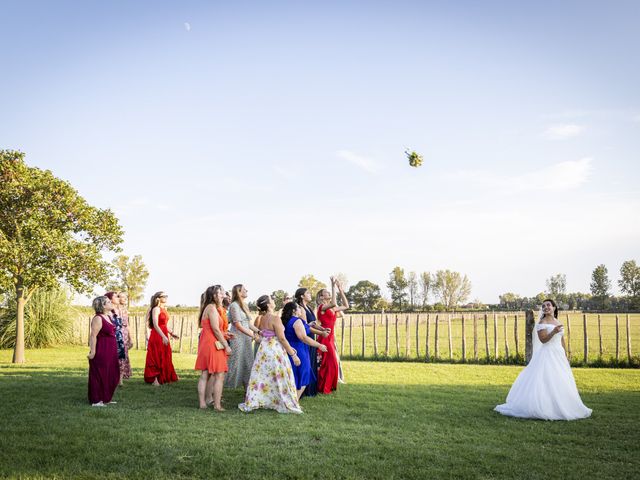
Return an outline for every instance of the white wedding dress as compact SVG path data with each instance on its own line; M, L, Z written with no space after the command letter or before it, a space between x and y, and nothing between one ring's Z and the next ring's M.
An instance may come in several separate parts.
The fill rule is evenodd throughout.
M584 405L579 395L575 381L568 361L561 343L562 332L555 334L548 342L543 344L538 337L538 331L544 329L550 332L556 326L549 324L536 324L533 334L533 354L530 362L519 375L512 386L505 403L495 407L495 411L508 416L549 420L572 420L590 417L592 410Z

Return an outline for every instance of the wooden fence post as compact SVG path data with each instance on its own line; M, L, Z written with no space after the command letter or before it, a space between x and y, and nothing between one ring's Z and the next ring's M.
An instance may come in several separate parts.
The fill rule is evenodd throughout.
M518 328L518 314L515 314L514 319L514 337L515 347L516 357L520 356L519 355L519 349Z
M362 358L365 358L366 341L365 324L365 320L364 315L361 316L362 330Z
M566 314L567 332L567 350L568 356L570 361L572 357L571 342L571 323L569 314Z
M628 361L630 364L631 360L631 347L630 326L630 317L628 313L626 315L626 329L627 351L627 355Z
M429 362L430 356L429 340L430 334L430 314L431 313L427 314L426 327L426 331L425 352L425 361Z
M353 358L353 344L352 340L353 324L353 320L352 315L349 315L349 356Z
M405 357L408 358L410 354L410 345L409 324L409 315L406 315L405 334Z
M498 346L498 324L497 315L495 312L493 316L494 326L494 349L495 359L497 359L499 355Z
M584 342L584 363L586 364L588 361L588 341L587 320L587 315L583 313L583 320Z
M525 317L525 358L527 365L531 359L532 353L532 337L535 324L534 314L534 310L527 310Z
M183 330L184 324L184 316L182 316L181 319L180 326L180 330L179 347L178 349L179 353L182 353Z
M474 342L473 340L474 361L478 361L478 333L477 318L477 314L473 313L473 330Z
M601 319L601 315L599 314L598 314L598 326L599 346L599 358L602 359L603 352L602 341Z
M192 345L193 347L193 322L191 319L189 322L189 353L192 354L193 352Z
M619 361L619 316L620 315L616 314L616 323L615 321L616 329L616 361Z
M485 341L485 345L486 359L489 360L490 356L489 350L488 329L488 315L484 313L484 325Z
M400 349L399 344L400 346L399 339L399 321L397 313L395 316L395 328L396 348L396 356L399 357L400 355Z
M344 356L344 348L345 328L345 321L344 316L341 317L341 341L340 356Z
M435 359L438 360L439 358L439 314L436 314L435 321L435 346L434 344Z
M416 358L420 358L419 349L419 328L420 318L419 314L417 314L416 319Z
M385 356L388 357L389 355L389 320L388 315L385 315Z
M505 358L509 358L509 346L508 342L507 325L507 315L504 315L504 339L505 345L504 343L505 351Z
M452 360L453 356L452 355L452 341L451 320L451 314L448 314L447 318L448 332L449 355L449 359Z
M137 315L134 317L135 325L135 334L136 346L136 350L139 350L139 318Z
M373 317L373 329L374 349L374 357L378 358L378 350L377 329L377 323L375 315Z
M462 340L462 361L466 363L466 348L465 327L465 317L463 313L461 316L461 320Z

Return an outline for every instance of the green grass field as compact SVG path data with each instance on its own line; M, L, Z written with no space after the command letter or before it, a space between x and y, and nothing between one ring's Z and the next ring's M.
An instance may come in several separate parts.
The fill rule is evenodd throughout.
M175 363L182 381L156 389L141 382L144 351L131 352L135 377L116 393L117 404L100 409L89 407L86 397L87 371L86 346L27 351L28 365L11 366L11 351L0 350L0 478L116 478L120 479L245 478L577 478L638 478L640 470L640 370L630 369L573 369L584 402L595 410L592 418L571 422L549 422L513 419L498 415L491 409L503 400L521 367L511 366L344 361L347 382L334 395L303 399L304 415L284 415L266 410L244 415L235 408L243 396L237 389L224 392L225 413L197 410L194 355L175 354Z

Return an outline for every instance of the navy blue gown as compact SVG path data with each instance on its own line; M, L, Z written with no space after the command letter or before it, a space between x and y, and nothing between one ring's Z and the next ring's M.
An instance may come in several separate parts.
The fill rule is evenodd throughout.
M310 328L306 322L298 317L292 316L285 328L285 336L291 347L295 349L300 360L300 366L295 366L291 357L289 357L294 375L296 387L297 390L308 385L315 377L311 369L309 354L309 347L298 338L295 332L294 325L296 321L301 320L305 328L306 334L310 335Z
M317 395L317 374L318 370L317 353L317 349L314 347L308 347L310 360L310 364L312 373L312 379L303 393L303 396L313 397ZM305 306L304 308L306 313L307 323L312 323L316 321L316 317L312 309ZM309 337L315 340L315 335L312 333L306 333Z

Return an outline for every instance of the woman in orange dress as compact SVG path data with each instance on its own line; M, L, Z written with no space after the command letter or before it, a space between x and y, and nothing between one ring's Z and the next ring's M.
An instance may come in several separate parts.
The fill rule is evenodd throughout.
M216 411L223 411L221 400L225 374L228 370L227 358L232 352L228 342L232 336L228 331L228 323L226 312L223 307L223 300L225 296L225 291L219 284L208 288L203 294L199 316L199 326L201 330L195 369L201 371L197 389L200 409L205 409L212 404Z
M161 291L156 293L151 297L150 310L147 315L148 325L151 330L148 342L144 374L144 379L146 383L150 383L156 386L177 381L178 377L172 363L172 351L169 337L180 338L168 329L169 314L166 309L167 295Z

